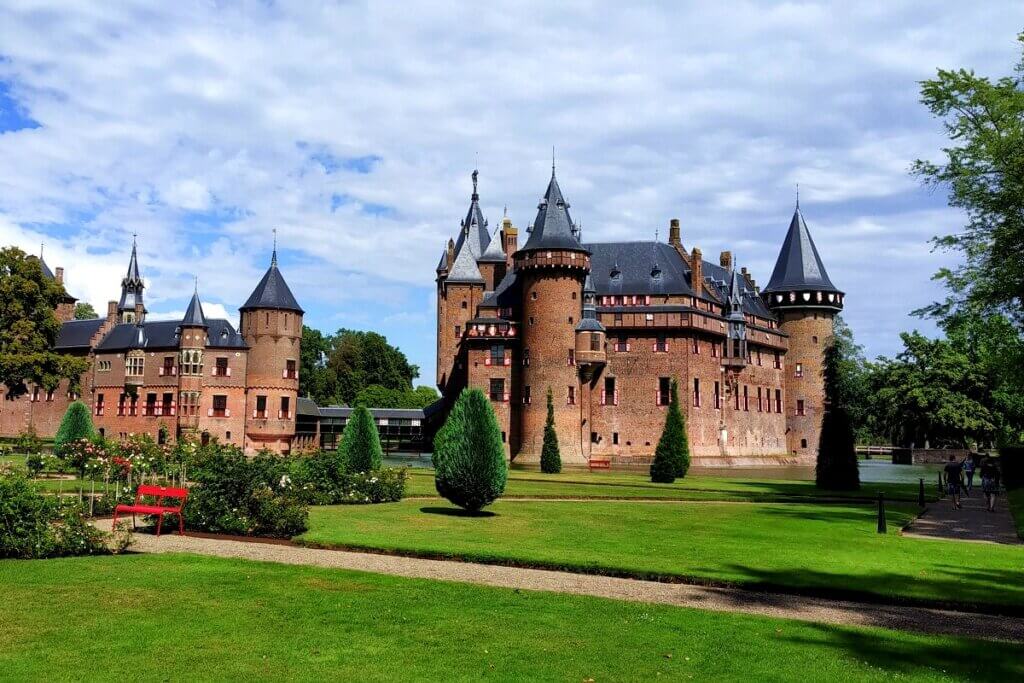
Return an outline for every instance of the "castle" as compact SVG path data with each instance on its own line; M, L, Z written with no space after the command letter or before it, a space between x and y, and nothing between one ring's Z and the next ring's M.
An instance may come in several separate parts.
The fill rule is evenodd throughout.
M240 310L240 330L224 319L206 318L197 290L192 296L182 320L148 320L135 242L118 301L110 301L105 318L73 320L76 299L65 292L55 311L62 324L54 348L56 352L89 358L90 366L74 391L66 380L53 392L29 384L28 393L14 398L5 391L0 406L0 434L12 437L32 426L41 437L53 437L69 404L78 398L90 407L97 430L108 438L123 439L132 434L146 433L161 443L188 435L206 442L212 438L253 452L264 449L283 453L306 446L295 434L300 348L303 312L279 270L275 247L268 270ZM57 268L55 275L40 257L42 274L64 287L63 268Z
M762 291L745 268L737 269L730 251L722 252L717 263L705 261L699 248L684 248L678 219L671 219L667 244L654 241L583 243L552 168L551 178L524 245L518 246L518 230L506 215L492 234L480 209L476 170L469 208L456 241L450 239L437 267L437 384L449 405L465 387L480 388L492 401L509 458L525 463L538 462L547 412L547 393L551 391L562 459L568 465L606 459L618 464L649 461L663 427L672 379L678 380L694 464L708 466L783 464L814 464L825 397L821 372L824 348L833 333L833 318L843 307L844 294L831 283L797 204L770 280Z

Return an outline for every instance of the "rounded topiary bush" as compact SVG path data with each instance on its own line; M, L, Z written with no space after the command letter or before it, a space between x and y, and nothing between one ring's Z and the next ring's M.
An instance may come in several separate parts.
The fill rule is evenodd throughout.
M435 485L438 493L453 503L470 511L477 511L491 503L504 492L508 471L499 425L487 397L479 389L465 389L460 395L434 441L433 463L435 470Z
M370 412L365 406L358 406L351 413L342 435L342 441L339 448L341 458L349 472L368 472L380 469L382 465L383 455L378 431Z

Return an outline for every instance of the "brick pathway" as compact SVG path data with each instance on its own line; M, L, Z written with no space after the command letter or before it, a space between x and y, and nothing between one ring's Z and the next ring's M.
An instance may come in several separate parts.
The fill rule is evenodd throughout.
M231 558L346 569L407 577L470 583L505 588L565 593L727 612L735 612L822 623L876 627L930 633L1024 642L1024 619L926 608L829 600L784 594L667 583L553 571L302 547L294 545L188 536L136 534L133 551L151 553L183 552ZM96 526L109 530L111 520L97 520Z
M965 541L988 542L1006 544L1017 544L1021 542L1007 504L1005 493L997 497L995 513L989 513L986 508L985 499L980 486L974 488L970 497L962 496L962 509L954 510L949 496L929 505L925 512L905 530L904 534L910 536Z

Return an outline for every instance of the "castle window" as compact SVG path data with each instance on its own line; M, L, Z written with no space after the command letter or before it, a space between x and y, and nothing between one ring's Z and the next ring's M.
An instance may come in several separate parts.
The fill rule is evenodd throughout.
M671 382L669 377L660 377L656 398L656 405L663 406L669 405L671 394Z
M758 386L757 391L757 408L758 412L762 412L762 388Z
M779 351L774 351L774 369L781 369L781 355Z
M265 314L265 327L269 327L269 312L268 312L266 313Z
M286 396L282 396L280 400L280 404L279 419L291 419L290 401L290 397Z
M253 418L258 419L267 419L267 395L258 395L256 398L255 408L253 414Z
M812 343L814 344L818 344L818 337L816 336L812 336Z
M567 365L572 366L576 365L575 358L575 354L574 349L568 349Z
M618 396L615 377L605 377L604 382L604 387L601 396L601 405L618 405Z
M202 374L202 351L197 349L187 349L180 352L181 361L180 364L182 375L196 376Z
M507 435L505 431L502 431L501 434L501 438L503 443L505 443L507 440Z
M141 377L144 373L144 356L141 351L134 351L129 353L126 359L126 376Z
M695 336L692 340L692 353L695 354L699 354L699 341Z
M623 315L621 312L617 312L615 313L614 314L614 322L619 323L623 322Z
M719 357L719 346L718 342L711 342L710 346L711 350L711 357L715 358Z
M531 291L531 300L537 300L538 296L537 292L534 290L535 291Z
M801 439L801 448L806 449L807 447L807 440L805 439Z
M720 410L722 407L720 385L720 381L714 381L714 408Z
M158 404L158 410L159 414L172 416L175 415L175 410L176 406L174 400L174 393L163 393L161 403Z
M775 393L775 413L782 413L782 405L781 390L776 388Z
M744 384L743 391L743 411L749 411L749 401L748 386Z
M535 325L534 324L534 317L532 316L530 316L528 320L528 324L531 326Z
M700 383L699 378L694 378L693 383L693 406L698 408L701 406Z
M198 414L199 392L180 392L180 414L183 416L194 416Z
M574 321L573 316L568 316L568 324L572 325Z
M522 400L523 404L531 404L531 389L530 385L525 385L523 388L523 398Z
M293 380L298 378L297 366L297 361L293 359L287 359L286 362L286 367L284 373L284 378L287 379L293 379Z
M144 415L151 417L157 415L157 397L156 393L147 393L146 400L144 407Z
M596 352L601 351L600 334L598 333L590 333L590 350Z
M288 329L289 325L289 314L285 312L284 317L284 325L285 329Z
M619 433L617 432L613 432L612 437L613 445L618 445L619 443Z
M522 363L525 367L530 365L530 349L525 347L522 351Z
M228 359L225 357L219 357L215 359L215 365L213 369L213 375L224 377L231 375L228 366Z
M459 325L455 325L454 328L454 337L457 339L461 338L461 326Z
M615 352L628 352L630 349L630 345L626 336L622 336L617 339L615 345Z
M47 390L45 400L48 402L52 402L54 397L54 390L50 389L52 390Z
M491 401L498 402L503 402L507 400L507 397L505 393L505 383L504 378L491 378L489 381L489 397Z
M105 372L110 371L112 366L111 361L107 360L100 360L97 364L97 369L101 372Z
M503 345L494 344L496 345L491 345L489 355L485 359L485 365L496 366L501 366L506 365L506 358L505 349Z
M757 364L758 366L762 366L762 353L760 349L758 349L756 359L757 357Z
M576 405L576 387L571 385L567 387L567 405Z
M662 333L657 335L654 347L654 352L668 352L668 345L666 335Z
M592 431L591 434L591 443L597 443L599 442L598 433Z
M576 300L577 298L577 294L574 290L571 294L571 298L572 300Z
M105 397L103 393L99 393L101 394L97 394L95 406L95 416L103 416L104 412L104 399Z
M794 376L797 378L803 378L803 368L802 363L796 363L795 366Z
M163 360L163 365L159 369L159 376L172 376L176 374L174 363L174 356L165 356Z
M230 413L227 407L227 395L214 395L212 398L212 408L210 409L209 416L214 417L229 417Z
M464 310L468 308L468 302L464 300L461 303L461 308Z
M805 416L805 403L803 399L797 399L796 414L798 416Z

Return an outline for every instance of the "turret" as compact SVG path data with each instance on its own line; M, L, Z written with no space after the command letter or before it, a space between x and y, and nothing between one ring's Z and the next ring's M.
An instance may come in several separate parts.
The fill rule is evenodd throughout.
M445 257L445 268L438 267L437 293L438 328L437 333L437 387L446 395L454 395L465 383L465 367L460 367L459 356L468 321L474 317L482 300L487 283L478 262L491 243L487 230L487 222L479 208L479 195L477 189L478 171L474 170L472 174L473 190L469 209L465 218L460 224L460 233L456 243L450 243ZM491 267L490 274L493 280L494 271Z
M550 387L554 397L555 428L558 434L563 462L581 464L587 462L581 423L583 402L576 358L577 334L584 283L590 269L590 253L580 242L578 231L569 214L570 205L565 201L556 178L553 164L551 178L525 245L514 255L515 267L521 282L523 332L522 337L522 379L524 402L521 413L523 439L519 457L527 463L539 459L546 416L546 393Z
M126 275L122 280L121 294L117 309L119 323L133 323L138 324L144 322L146 311L143 301L144 282L141 277L138 264L136 240L134 236L129 266Z
M723 357L723 365L741 368L747 364L747 349L746 322L742 302L743 291L740 281L739 273L732 268L728 293L727 310L727 340Z
M206 362L205 353L208 331L208 326L196 287L179 327L179 355L177 368L173 370L179 374L179 394L176 405L172 403L171 410L177 410L179 425L182 431L193 435L198 431L204 372Z
M297 399L303 311L297 302L279 269L275 245L270 266L257 286L240 310L240 331L249 348L247 364L246 451L266 449L288 453L295 428L295 414Z
M823 353L833 334L833 319L843 306L844 294L834 286L827 274L797 202L791 222L770 280L762 293L763 300L778 316L781 329L789 335L789 348L786 354L785 377L787 432L787 445L790 452L806 463L813 463L817 453L824 400L824 387L822 375Z

